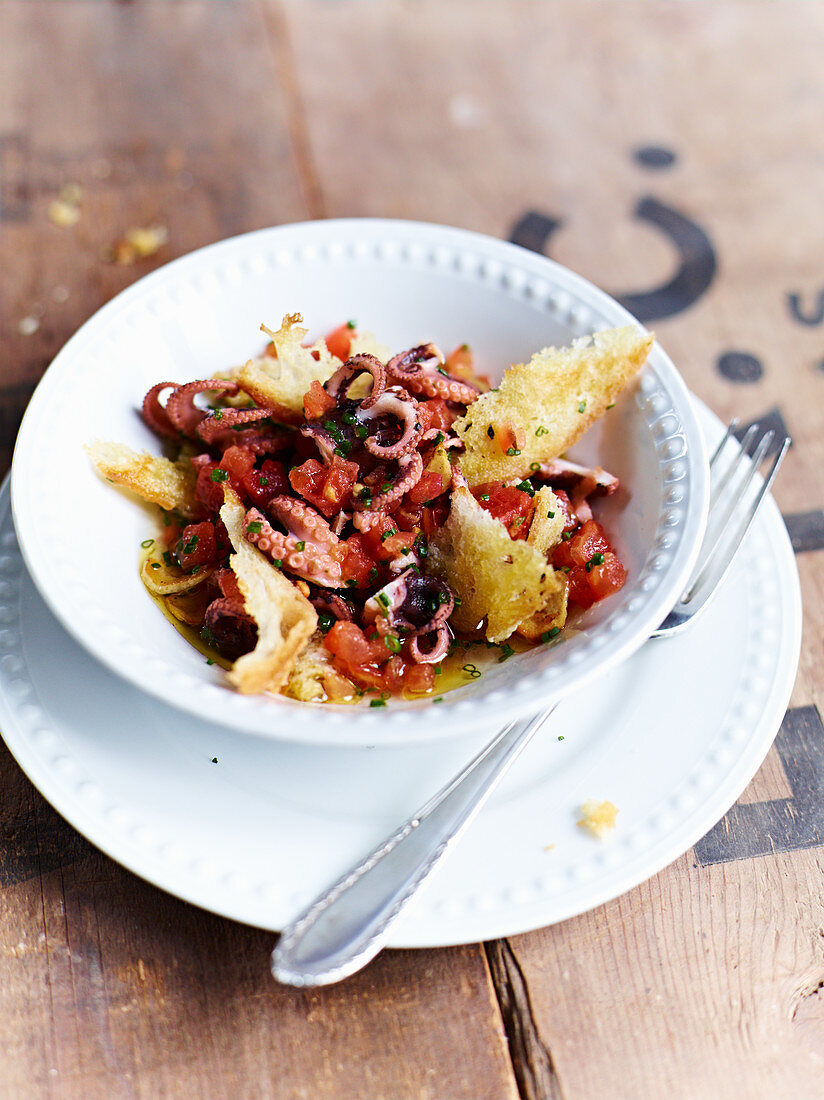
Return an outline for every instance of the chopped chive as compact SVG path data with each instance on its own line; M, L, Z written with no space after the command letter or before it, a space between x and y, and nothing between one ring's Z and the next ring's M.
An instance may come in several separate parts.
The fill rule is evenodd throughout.
M438 433L434 440L434 443L436 446L443 442L445 438L443 431L438 431Z
M546 642L552 639L557 636L560 632L560 627L553 627L552 629L541 634L541 641Z
M527 480L523 480L517 484L516 488L522 491L527 493L532 498L535 494L535 490L531 483Z
M544 435L549 434L549 429L543 426L539 426L535 433L535 437L540 437Z
M506 452L507 456L519 456L522 452L514 447L509 447Z
M439 367L435 369L437 369L438 373L442 374L445 377L449 377L448 372L444 369L441 367Z
M357 321L351 319L346 322L347 327L352 330L357 329Z
M358 437L362 440L366 438L369 433L369 429L367 425L359 424L355 426L355 432Z
M348 425L354 425L357 421L355 414L350 412L343 413L341 418L344 423Z
M390 598L385 592L381 592L377 594L377 600L387 609L390 605Z
M382 699L374 699L370 701L370 707L382 707L386 706L386 701Z
M606 407L607 410L612 409L615 405L614 401L613 403L608 404Z
M382 484L380 489L381 493L385 493L391 490L392 486L392 481L387 481Z
M516 651L506 642L502 647L501 654L498 659L499 663L504 661L513 655Z
M328 633L335 621L335 617L329 612L318 612L318 624L322 633Z
M490 499L490 494L481 494L480 496L480 500L485 501L489 501Z
M547 515L549 519L551 519L555 518L556 514L554 511L548 510Z
M396 529L390 529L382 533L380 537L382 543L386 541L389 538L398 533Z
M153 545L155 540L152 538L144 540L140 544L142 548L147 549Z
M431 701L434 703L442 703L443 701L443 696L440 696L435 698Z
M585 411L587 402L583 400L578 403L578 412L582 414Z
M270 483L270 479L265 476L259 476L259 484L264 487L267 487Z
M152 562L151 564L151 568L153 569L157 569L161 568L160 563L156 562Z
M399 653L402 647L402 643L399 638L393 635L386 635L384 638L384 644L392 653Z
M282 568L283 563L281 559L273 559L273 565L277 568Z
M302 540L296 543L296 550L299 552L304 552L306 544L305 540Z
M345 581L346 586L349 587L355 587L357 583L356 579L350 578Z
M479 678L482 674L480 670L473 664L466 664L461 668L473 679Z
M247 525L246 529L246 533L251 534L257 534L261 532L263 525L261 521L252 521Z
M213 757L211 761L212 763L216 764L218 763L218 759L217 757Z

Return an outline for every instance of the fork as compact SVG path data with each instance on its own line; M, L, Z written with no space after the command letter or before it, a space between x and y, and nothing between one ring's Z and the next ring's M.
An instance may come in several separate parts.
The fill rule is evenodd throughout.
M326 890L283 930L270 960L275 979L299 988L337 982L362 968L383 948L389 929L414 893L454 844L507 771L552 714L556 704L542 712L507 724L456 776L395 831ZM758 470L774 445L775 431L762 432L757 421L748 428L737 451L732 446L738 421L731 421L710 462L711 488L708 522L696 565L685 592L652 637L662 637L682 631L703 609L722 580L772 484L792 440L786 436L777 444L775 455L759 487L752 486Z

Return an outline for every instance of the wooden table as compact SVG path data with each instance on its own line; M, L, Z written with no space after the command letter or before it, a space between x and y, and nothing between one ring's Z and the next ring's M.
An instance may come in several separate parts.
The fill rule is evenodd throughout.
M806 608L803 654L792 706L759 775L708 841L626 896L557 926L505 940L453 949L386 953L342 986L306 993L279 987L267 975L271 935L201 912L140 881L92 848L51 809L0 747L0 1095L5 1098L308 1098L625 1100L824 1097L824 735L820 707L824 678L824 251L824 6L818 1L795 5L656 3L386 0L375 2L0 0L0 446L7 466L19 417L44 367L77 327L115 293L163 261L220 238L270 224L343 215L377 215L445 222L517 240L570 266L626 301L654 329L692 386L722 417L770 415L787 425L795 442L775 492L795 544ZM166 226L169 243L133 264L111 263L111 248L129 226Z

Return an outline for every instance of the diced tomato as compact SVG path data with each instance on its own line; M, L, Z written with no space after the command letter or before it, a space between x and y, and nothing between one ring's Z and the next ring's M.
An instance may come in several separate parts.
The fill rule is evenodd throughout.
M242 487L246 495L253 504L258 507L265 507L272 498L285 492L288 487L288 482L283 464L277 460L266 459L260 468L254 468L242 479Z
M449 513L449 503L441 497L431 505L423 506L421 513L421 525L424 533L427 539L431 538L434 533L443 525Z
M490 482L479 485L472 489L473 494L483 508L503 523L513 540L525 539L529 530L529 523L534 505L532 496L526 491L512 487L506 487L500 482Z
M402 554L404 550L411 548L418 533L418 530L406 531L400 528L396 517L383 514L375 524L363 536L364 545L375 560L383 562L390 561Z
M425 431L433 428L448 432L458 414L452 412L444 399L435 397L427 400L419 400L418 407L420 421Z
M562 541L553 553L552 559L554 567L574 566L583 567L592 559L593 555L611 550L609 543L600 524L593 520L588 520L570 539Z
M614 552L609 551L604 554L604 563L600 565L593 565L588 575L590 588L596 601L600 600L621 589L626 579L626 570Z
M427 503L441 494L444 490L444 479L441 474L433 471L424 473L416 485L406 493L406 500L413 505Z
M447 357L446 362L446 368L449 373L453 374L457 377L466 377L471 376L473 368L474 357L471 349L468 344L462 344L451 352Z
M244 598L240 590L235 573L230 569L220 569L215 576L222 595L228 599L235 599L242 603L244 602Z
M289 475L289 480L294 490L328 518L338 513L351 499L352 490L359 473L358 464L335 456L331 466L325 466L315 459L309 459L300 466L293 469Z
M348 587L364 588L375 575L373 571L376 567L376 563L370 552L364 535L357 533L350 536L345 542L345 547L342 565L342 577L345 583L354 581L354 585Z
M239 485L255 464L255 455L249 448L232 445L225 450L220 462L220 467L228 473L232 482Z
M391 655L381 636L370 640L361 628L351 622L337 621L327 633L324 641L325 647L337 657L351 666L376 665L386 663Z
M515 453L519 453L525 443L526 436L523 428L514 426L510 422L495 428L495 438L500 449L504 454Z
M318 380L313 380L308 390L304 395L303 401L305 420L312 420L319 419L336 407L336 399L329 395Z
M560 504L564 517L564 531L569 531L573 530L579 525L579 521L576 516L567 493L563 490L555 489L553 491Z
M552 563L555 567L566 569L569 586L568 597L570 602L584 609L619 590L625 582L626 570L612 549L600 524L593 520L588 520L570 539L561 542L552 555Z
M197 567L210 564L215 560L217 547L214 526L208 520L201 523L186 526L181 533L176 546L175 554L180 567L185 571L189 571Z
M403 686L406 691L417 693L423 693L429 691L433 688L436 674L434 664L409 664L406 669L403 679Z
M216 463L211 462L202 466L198 473L195 488L195 498L203 507L207 514L214 514L221 508L224 502L223 481L229 477L223 469L217 477L223 480L213 480L212 475L213 471L218 468Z
M325 341L328 351L342 361L346 361L350 355L352 338L355 333L354 326L347 322L339 326L326 336Z
M411 505L405 497L399 506L393 510L392 518L396 523L397 529L409 530L421 527L421 520L423 509L421 505Z

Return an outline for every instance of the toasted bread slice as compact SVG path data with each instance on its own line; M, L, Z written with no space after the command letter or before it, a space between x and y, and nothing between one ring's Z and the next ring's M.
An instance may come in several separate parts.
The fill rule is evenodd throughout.
M454 490L450 515L430 543L428 560L433 570L445 579L460 600L450 620L459 631L482 632L490 642L500 642L511 636L521 623L543 610L550 601L557 601L562 592L565 607L565 580L554 571L543 553L523 540L513 541L503 524L482 508L466 487Z
M234 371L232 377L259 407L270 409L275 419L288 424L298 424L304 419L303 398L314 379L324 383L340 366L340 361L330 354L323 340L309 346L303 345L308 331L300 326L303 317L298 313L285 316L279 330L275 332L263 326L263 330L271 337L276 357L264 356L250 360Z
M148 452L135 452L126 445L98 440L85 448L101 475L111 482L129 489L145 501L156 504L168 511L178 510L185 514L192 513L195 504L194 491L197 473L187 460L176 463L166 458L153 455Z
M603 414L648 359L654 336L634 326L625 326L576 340L570 348L547 348L535 354L527 364L515 364L507 370L497 390L482 394L452 428L466 446L460 464L470 487L487 481L516 479L528 475L532 463L550 460L565 452Z
M246 512L240 500L232 490L224 487L225 502L220 512L235 551L229 560L244 598L247 612L254 618L258 628L258 641L254 650L240 657L228 672L228 679L242 693L253 694L265 691L278 692L287 682L299 655L306 646L317 625L317 613L307 598L255 547L245 538Z

